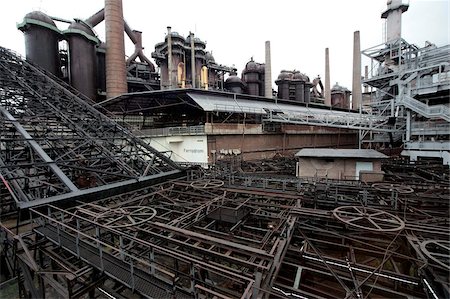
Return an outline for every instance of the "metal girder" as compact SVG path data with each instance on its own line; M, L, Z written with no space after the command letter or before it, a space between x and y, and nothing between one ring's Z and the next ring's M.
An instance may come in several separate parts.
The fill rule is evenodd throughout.
M6 189L18 202L18 206L23 208L70 198L83 199L84 194L97 194L102 191L109 196L115 194L148 184L155 178L170 177L184 174L175 163L102 113L92 107L93 102L79 94L63 82L23 60L19 56L4 48L0 48L0 153L2 184L1 192ZM0 214L8 212L2 208Z

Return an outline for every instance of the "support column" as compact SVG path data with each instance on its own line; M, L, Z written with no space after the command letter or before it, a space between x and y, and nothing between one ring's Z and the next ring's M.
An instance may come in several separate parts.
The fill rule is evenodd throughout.
M169 87L167 88L172 89L173 83L173 66L172 47L171 28L169 25L167 28L168 32L168 36L167 40L168 46L168 73Z
M192 33L190 33L190 37L191 55L191 74L192 88L196 88L196 79L195 81L196 75L196 71L195 66L196 68L195 61L195 49L194 34Z

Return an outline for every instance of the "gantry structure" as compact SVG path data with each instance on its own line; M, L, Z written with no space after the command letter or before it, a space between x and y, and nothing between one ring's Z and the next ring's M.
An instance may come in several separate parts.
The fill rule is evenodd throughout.
M16 208L23 209L46 203L109 196L156 182L168 177L182 176L182 170L169 159L132 134L128 130L111 120L101 111L94 109L90 100L49 74L25 61L9 50L0 47L0 176L1 182L0 193L2 197L1 215L13 212Z

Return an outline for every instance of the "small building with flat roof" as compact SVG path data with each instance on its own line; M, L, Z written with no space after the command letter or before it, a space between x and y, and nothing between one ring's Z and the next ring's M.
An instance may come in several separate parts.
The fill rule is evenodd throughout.
M317 148L304 148L297 152L295 156L298 157L297 168L297 176L305 178L309 177L333 179L346 180L359 180L367 182L375 182L383 180L384 174L381 169L381 160L389 157L372 149L339 149Z

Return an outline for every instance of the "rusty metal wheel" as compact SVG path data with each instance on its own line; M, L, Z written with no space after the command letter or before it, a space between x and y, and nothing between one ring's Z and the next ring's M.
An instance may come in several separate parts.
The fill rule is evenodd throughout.
M371 208L359 206L343 206L337 208L333 210L333 216L337 219L346 224L353 227L377 232L394 232L402 230L405 226L405 223L398 217L394 215L378 209Z
M218 188L224 185L224 181L216 179L201 179L203 180L198 180L193 182L189 185L192 185L190 186L196 189L207 189Z
M414 192L414 190L412 187L398 184L388 183L375 183L371 186L376 190L382 192L390 192L395 191L399 194L409 194Z
M98 215L95 219L96 222L109 228L121 228L135 226L149 221L158 214L155 209L150 207L142 206L129 206L127 207L122 207L110 209L105 211Z
M437 264L449 270L450 270L450 241L446 240L426 240L428 241L421 242L420 245L421 250L429 259L433 261Z

